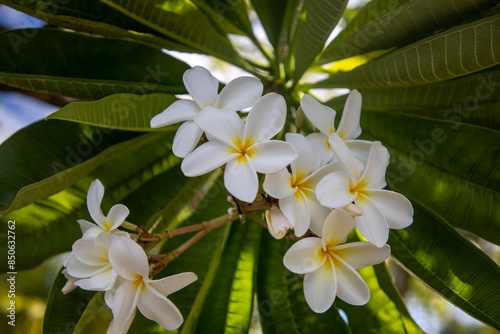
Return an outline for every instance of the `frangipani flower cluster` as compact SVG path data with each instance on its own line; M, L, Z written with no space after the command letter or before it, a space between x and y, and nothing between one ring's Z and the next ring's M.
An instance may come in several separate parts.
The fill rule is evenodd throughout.
M285 238L293 228L294 235L291 239L302 237L285 255L284 264L290 271L305 275L304 290L308 304L316 312L325 312L332 304L337 296L350 304L361 305L369 301L369 289L355 270L384 261L390 255L390 248L387 244L390 228L397 229L408 227L413 221L413 209L410 201L400 194L385 189L385 176L389 161L389 153L381 143L357 139L362 131L360 124L362 97L356 89L349 94L339 125L335 126L336 111L307 94L303 96L299 104L306 116L318 131L309 134L295 133L283 134L287 116L287 106L283 97L273 92L261 96L261 86L252 78L233 79L217 96L216 81L208 71L198 66L185 72L184 79L187 89L194 101L180 100L152 119L151 126L156 127L186 121L179 129L175 138L174 147L190 147L181 154L174 148L174 154L184 158L180 167L185 175L192 177L208 173L220 167L224 170L224 183L228 192L238 200L252 204L260 193L265 199L263 206L275 203L265 215L269 231L275 239ZM345 244L346 237L355 227L367 241ZM196 139L187 138L185 128L188 121L194 124L188 125L196 130ZM237 111L251 107L245 121ZM265 175L263 182L259 180L257 172ZM279 134L285 141L272 139ZM206 140L197 147L203 134Z
M91 216L96 224L83 220L78 220L83 236L73 244L72 251L65 260L63 273L68 280L62 291L66 294L79 287L85 290L98 291L105 291L105 300L113 315L113 319L106 333L126 333L131 325L137 308L146 317L156 322L166 329L171 330L178 328L183 322L182 314L166 296L179 290L195 281L198 277L193 273L188 272L156 280L149 279L149 265L147 256L143 248L130 238L129 233L117 229L125 220L129 213L128 209L124 205L118 204L112 207L107 216L103 215L100 207L104 194L104 187L98 179L91 183L87 196L87 205Z

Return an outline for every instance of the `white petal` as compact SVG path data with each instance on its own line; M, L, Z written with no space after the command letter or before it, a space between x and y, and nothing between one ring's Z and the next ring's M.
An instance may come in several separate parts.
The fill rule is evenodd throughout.
M179 127L176 133L173 141L172 150L174 154L178 157L183 158L193 151L196 146L199 142L203 132L193 121L186 121Z
M68 274L66 269L65 268L62 272L62 273L65 277L67 280L67 281L61 291L63 294L67 294L73 291L78 287L73 284L79 279L72 277L72 276Z
M219 82L217 80L208 70L200 66L196 66L184 72L183 79L186 88L188 92L196 103L201 109L208 105L213 105L217 99Z
M339 244L345 242L348 235L355 227L355 223L354 219L351 215L344 211L339 209L336 209L326 218L322 233L322 237L327 247Z
M322 238L322 232L325 221L328 216L332 211L333 209L322 206L315 195L315 193L311 191L310 192L304 191L302 192L307 196L309 209L311 215L309 229L318 236Z
M150 124L152 128L157 128L170 125L181 122L185 121L192 120L194 116L200 112L200 108L194 101L188 100L177 100L162 112L158 114L151 119Z
M251 158L253 166L257 172L265 174L275 173L289 165L297 157L297 153L293 146L285 142L276 140L272 140L260 143L251 147L254 151L254 152Z
M300 240L291 246L289 250L286 253L283 260L284 266L291 271L298 274L303 274L312 272L318 269L324 264L327 257L323 251L323 243L320 238L312 237L308 237Z
M308 176L304 179L304 182L307 182L311 189L314 190L316 187L319 181L329 174L338 171L343 172L344 170L340 163L336 162L338 163L330 163L321 167Z
M360 119L362 99L361 94L356 90L352 90L347 99L339 125L337 132L343 140L358 138L357 137L361 134L362 130L360 126Z
M284 214L289 220L293 226L295 235L299 237L304 235L307 231L309 227L310 223L310 212L307 201L302 191L297 191L294 195L279 200L280 207Z
M103 256L104 254L99 253L94 246L95 240L85 239L79 239L74 243L72 248L74 256L81 262L88 265L93 266L102 266L108 264L107 258Z
M224 183L226 188L232 195L241 200L250 203L254 201L258 191L259 183L257 173L254 168L250 159L246 158L239 158L229 161L226 166L224 173Z
M116 290L113 297L112 307L111 308L113 315L113 320L107 330L107 334L113 333L114 334L118 334L127 333L136 313L136 308L140 294L141 289L136 287L135 281L124 280Z
M389 256L391 252L391 248L387 244L380 248L368 242L354 242L336 246L334 249L335 254L342 258L346 262L355 269L360 269L369 266L381 263Z
M130 212L128 208L124 205L120 204L115 204L109 211L106 219L108 223L108 227L110 224L110 230L114 230L123 223Z
M334 263L337 282L337 296L344 301L352 305L364 305L370 300L370 292L368 286L357 272L340 258L336 257Z
M305 114L311 123L322 133L327 136L336 131L334 123L336 114L335 110L327 106L322 104L309 94L305 94L301 99L300 103Z
M332 160L334 156L333 151L330 146L328 139L329 137L321 133L312 133L305 137L310 144L313 150L315 150L320 156L320 165L322 166L326 164Z
M227 144L217 141L210 141L203 144L186 157L181 164L181 169L186 176L192 177L202 175L214 170L219 167L225 164L229 161L239 156L239 153L231 153L230 148Z
M234 111L238 111L253 106L257 100L261 97L263 90L263 86L260 80L254 77L238 77L227 84L220 93L215 103L214 107Z
M366 188L382 188L386 186L385 178L387 166L389 165L390 156L388 151L378 140L372 144L367 164L359 180L361 183L362 181Z
M361 161L361 162L365 167L367 163L369 155L373 142L365 140L345 140L346 145L347 145L356 158Z
M271 174L267 174L264 181L263 186L264 191L268 193L271 196L278 199L284 198L292 195L297 191L296 187L291 187L291 175L285 167L279 171Z
M170 276L157 280L152 280L146 279L145 282L149 283L153 288L159 291L162 295L167 296L179 290L183 289L183 288L197 280L198 277L192 272L186 272Z
M104 187L100 180L96 179L90 184L87 195L87 204L90 215L97 224L102 227L104 223L105 216L103 214L100 206L104 195Z
M109 248L111 244L115 237L122 235L127 235L125 236L129 237L131 236L127 233L122 231L116 231L115 229L115 233L102 233L97 236L94 240L94 247L95 251L105 258L107 259L108 255Z
M113 287L117 277L117 274L110 268L88 279L81 279L76 282L75 285L85 290L94 291L104 291L108 290Z
M389 228L385 217L369 198L364 195L360 194L355 203L362 210L363 214L360 216L355 217L356 224L359 231L368 241L379 247L383 247L387 243L389 232Z
M269 140L282 130L285 123L287 110L286 107L286 103L283 97L275 93L268 93L258 100L249 113L245 123L244 135L243 139L250 139L259 142Z
M317 313L322 313L327 311L332 305L335 299L337 292L337 285L335 268L331 262L330 258L327 258L324 264L319 268L316 271L306 274L304 278L304 292L306 301L312 310Z
M336 157L342 166L344 167L345 171L350 177L351 183L355 183L357 178L359 178L364 167L362 163L358 160L350 150L343 140L335 133L329 137L329 142L332 149Z
M195 123L204 131L205 131L209 140L217 139L231 146L235 147L235 142L239 140L241 141L243 137L244 125L237 113L230 111L217 109L211 106L207 107L194 118Z
M101 266L94 266L86 264L80 261L74 256L67 264L67 273L73 277L81 279L82 278L87 278L98 274L106 269L105 267Z
M80 228L82 232L82 236L86 234L86 232L93 228L98 227L93 223L89 222L86 220L82 219L78 219L77 222L80 226Z
M168 330L173 330L178 328L183 323L183 319L182 315L175 305L168 299L162 295L148 284L146 286L142 291L137 304L139 310L145 317L158 323L159 325Z
M350 189L349 176L344 172L337 171L329 174L319 181L315 189L316 195L320 203L324 206L332 208L340 208L352 202L356 198L356 194L351 194Z
M286 142L289 143L294 147L298 154L297 158L291 163L292 172L296 175L300 174L306 176L314 171L319 168L320 162L320 157L318 153L312 148L310 144L304 136L300 134L296 133L286 133Z
M109 261L114 270L118 273L118 275L128 280L137 280L137 274L148 279L149 273L149 266L147 256L142 247L132 240L125 237L119 236L112 241L108 254Z
M413 208L411 202L404 196L398 193L391 191L381 189L383 190L369 190L369 197L375 206L379 209L386 219L389 228L396 229L400 229L405 228L411 224L413 220Z

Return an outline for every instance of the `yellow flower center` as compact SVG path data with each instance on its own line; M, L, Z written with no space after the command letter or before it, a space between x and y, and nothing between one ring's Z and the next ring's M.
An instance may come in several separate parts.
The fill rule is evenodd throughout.
M252 146L256 143L255 142L254 140L247 139L244 141L238 138L232 143L236 146L233 148L231 148L230 153L238 153L239 155L237 158L240 163L245 161L246 157L250 159L255 155L256 151Z

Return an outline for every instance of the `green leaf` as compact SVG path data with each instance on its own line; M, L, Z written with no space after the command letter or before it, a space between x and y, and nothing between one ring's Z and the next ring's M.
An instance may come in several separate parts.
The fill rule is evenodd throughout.
M69 294L64 295L61 291L67 281L63 274L59 272L54 281L51 288L47 302L43 324L42 333L46 334L55 333L72 333L87 305L91 300L95 292L93 291L86 291L78 288Z
M415 214L413 224L406 229L390 231L389 243L392 248L392 254L406 269L410 271L426 284L449 301L478 320L500 330L500 279L500 267L490 258L439 217L431 214L414 203Z
M268 39L276 51L275 53L278 54L281 35L283 30L285 14L286 11L283 9L288 8L289 0L251 0L251 3L259 17L260 20L266 32Z
M500 38L500 13L499 14L453 28L424 39L375 59L348 72L342 72L311 86L318 87L351 87L396 86L430 83L458 77L484 69L500 63L500 43L495 42Z
M123 94L115 94L96 101L88 102L74 102L51 114L45 119L57 119L69 121L101 127L121 130L140 131L154 131L149 124L152 118L164 110L176 100L175 96L166 94L156 94L138 95L121 93Z
M0 83L24 89L46 92L83 99L96 99L118 93L148 94L153 92L172 93L185 93L182 76L189 67L182 62L161 52L161 50L133 42L89 36L53 29L23 29L0 33L0 45L3 51L0 55ZM30 39L20 37L23 32L37 37Z
M318 333L350 333L350 330L339 314L335 306L331 308L326 312L321 314L314 313L306 303L303 290L303 275L297 275L290 272L283 266L283 256L292 244L287 240L277 240L271 237L269 233L263 233L259 250L259 261L257 275L257 295L263 333L283 334Z
M193 0L192 2L202 10L206 12L208 16L210 16L213 23L223 29L223 31L227 33L251 36L253 35L251 24L248 15L249 15L247 6L245 1L237 0Z
M340 308L345 311L349 321L349 327L353 333L392 333L396 334L403 333L424 333L413 320L410 315L400 294L395 286L385 263L364 268L358 271L369 287L371 295L369 302L362 306L354 306L341 301L337 302Z
M88 304L84 311L75 328L72 334L88 334L86 333L101 334L99 333L105 334L108 327L113 318L111 310L106 304L104 298L104 292L97 292L92 299Z
M214 27L208 18L190 1L177 0L173 1L151 0L140 1L136 0L129 1L121 0L100 0L104 3L118 10L128 16L156 30L161 33L198 50L203 53L217 57L237 65L244 65L240 58L234 50L230 42L225 35L221 34Z
M423 0L406 1L374 0L367 3L323 52L318 62L322 64L378 50L404 46L417 41L430 35L436 31L443 30L477 15L483 11L495 6L497 2L493 0L460 0L456 1L440 0L431 2Z
M376 111L399 111L426 117L478 125L500 131L500 118L498 113L500 98L498 91L500 76L500 70L482 72L457 79L430 84L399 87L381 87L363 88L359 90L363 98L363 110ZM342 110L347 98L347 95L330 100L327 104L337 110Z
M9 220L16 220L17 247L16 256L18 270L30 268L37 265L49 256L70 250L73 242L81 236L81 232L76 220L81 219L91 220L87 212L86 197L89 183L98 177L104 184L106 192L102 207L104 212L108 212L109 208L122 200L124 196L133 191L139 186L157 175L162 173L173 165L169 145L172 137L167 135L144 143L101 165L88 176L83 176L90 171L82 170L82 174L78 176L79 180L71 187L48 198L43 198L19 210L14 211L0 219L0 225L5 226ZM127 203L132 211L130 217L135 219L133 214L137 211L137 206L144 205L141 201L136 200L131 203ZM7 242L4 238L0 243L0 253L7 253ZM0 266L2 271L7 271L7 261ZM139 218L133 222L143 222L149 217ZM54 186L60 184L53 182Z
M4 162L0 167L0 183L2 190L0 197L0 208L4 214L20 208L41 198L45 198L68 187L81 177L90 172L100 165L124 153L134 149L148 142L171 134L153 133L140 136L137 132L127 132L82 126L77 124L55 120L47 122L43 121L35 123L13 135L0 146L0 160Z
M496 168L500 165L500 133L487 129L465 124L433 120L411 115L385 112L365 112L362 117L363 131L381 142L389 149L392 159L386 178L390 186L395 190L402 193L413 201L436 213L454 226L470 231L491 242L500 244L500 236L497 232L500 227L500 169Z
M295 39L291 41L293 52L294 61L293 80L298 81L323 49L327 39L337 24L347 3L347 0L305 0L303 8L300 14Z
M159 48L171 49L189 52L193 52L193 49L172 40L165 36L161 37L155 36L156 31L136 21L101 3L97 0L79 1L66 1L63 5L61 1L47 0L32 0L28 1L20 0L9 1L5 0L0 0L0 2L17 10L37 18L43 20L52 25L90 34L123 39L134 40L140 43ZM15 40L21 40L30 39L34 37L33 33L24 30L17 34Z
M252 221L248 220L243 224L237 221L232 224L230 234L222 256L221 263L215 276L217 278L212 285L205 302L207 306L203 308L197 327L196 333L247 333L252 315L254 296L254 276L258 247L258 243L262 227Z

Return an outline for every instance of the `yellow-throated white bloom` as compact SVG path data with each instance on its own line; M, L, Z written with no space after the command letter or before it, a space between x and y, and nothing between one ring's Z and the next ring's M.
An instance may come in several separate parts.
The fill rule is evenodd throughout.
M234 196L242 201L253 202L257 194L259 186L257 172L265 174L274 173L284 168L297 157L297 153L293 146L286 142L270 139L278 133L284 126L286 115L286 104L283 96L273 93L269 93L258 100L249 113L245 124L236 113L228 112L211 107L207 107L195 119L196 124L204 131L209 141L203 144L191 153L182 161L181 168L185 175L190 177L205 174L225 164L224 179L225 188Z
M335 158L328 139L334 133L338 134L361 161L365 162L371 145L371 141L359 140L355 140L362 132L360 125L360 118L362 99L361 95L357 90L353 90L348 96L338 128L335 128L335 123L336 111L328 106L322 104L309 94L305 94L300 101L301 106L309 121L321 132L308 135L307 138L311 144L321 155L321 165L331 162Z
M105 293L105 302L112 311L113 319L106 333L126 333L134 318L137 308L147 318L154 321L167 330L177 329L183 322L182 315L176 306L166 297L195 281L198 277L193 273L187 272L155 280L149 279L149 267L146 253L139 245L129 238L119 236L113 240L109 249L109 260L113 268L119 276L116 286Z
M156 128L184 122L179 128L174 138L172 149L174 154L179 157L184 157L194 149L199 141L203 132L194 121L198 114L208 106L234 112L250 107L262 96L263 86L259 79L252 77L240 77L231 81L218 93L219 81L206 69L200 66L196 66L184 72L183 79L186 89L193 100L182 99L173 103L161 113L153 117L150 124L152 128Z
M276 239L282 239L286 234L289 229L293 227L289 220L285 217L283 213L280 209L273 205L270 210L266 210L265 214L266 220L270 234Z
M382 247L388 241L389 228L400 229L409 226L413 220L413 208L411 202L401 194L392 191L381 189L386 186L385 176L390 157L386 148L379 141L372 143L366 167L357 159L344 142L337 134L333 134L329 140L342 168L325 176L318 184L316 188L316 194L321 204L333 208L340 208L353 203L362 210L362 215L355 217L356 226L363 236L378 247Z
M104 196L104 187L100 181L97 179L90 184L87 196L87 204L90 215L96 224L94 224L82 219L78 220L83 234L82 238L93 238L103 232L115 232L120 225L124 222L129 213L129 211L127 207L121 204L116 204L111 208L105 217L101 209L101 203Z
M379 248L368 242L362 242L344 243L349 233L355 226L353 216L340 209L335 209L327 218L323 227L322 238L311 237L300 240L291 247L284 256L284 264L287 269L298 274L305 274L304 281L304 290L306 301L312 310L317 313L323 313L329 309L337 296L344 301L353 305L363 305L369 301L370 293L368 286L356 270L382 262L390 255L390 245L385 245Z
M331 209L322 206L316 198L315 189L319 180L334 169L334 165L329 164L320 168L321 158L303 135L294 133L286 133L286 141L292 145L298 153L298 157L291 163L291 173L285 168L276 173L266 175L263 188L268 194L275 198L279 199L279 205L282 212L292 224L296 236L301 236L305 234L309 228L315 233L319 235L326 217L331 213Z

